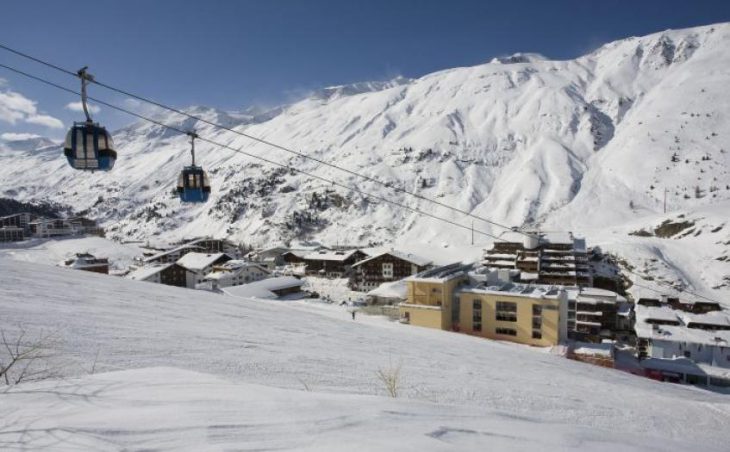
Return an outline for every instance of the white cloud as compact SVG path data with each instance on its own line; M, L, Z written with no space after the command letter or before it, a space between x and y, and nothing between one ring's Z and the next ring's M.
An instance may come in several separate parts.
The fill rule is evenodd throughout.
M30 133L16 133L8 132L0 134L0 139L10 142L15 141L21 141L34 139L39 138L43 138L39 135Z
M36 105L36 102L27 98L23 95L8 89L0 91L0 121L15 125L19 122L42 125L51 128L63 128L63 123L58 119L52 116L39 112Z
M22 95L11 91L7 91L3 92L0 92L0 120L7 122L14 125L19 121L22 121L27 115L36 113L35 103Z
M41 114L37 114L28 116L24 121L28 123L41 125L50 128L62 129L64 127L63 122L56 118L49 115Z
M76 102L72 102L66 105L65 108L72 111L79 112L83 112L83 106L81 100ZM95 114L99 113L101 109L96 105L88 103L87 106L90 113Z

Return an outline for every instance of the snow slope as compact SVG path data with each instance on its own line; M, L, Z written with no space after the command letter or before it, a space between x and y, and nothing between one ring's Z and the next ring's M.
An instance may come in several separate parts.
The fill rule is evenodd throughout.
M5 450L49 448L57 451L142 449L149 450L211 450L414 451L483 450L487 444L490 449L504 451L543 450L638 451L689 448L694 445L688 440L657 439L638 434L618 435L608 427L592 429L547 423L535 418L513 416L486 408L472 408L372 397L288 390L231 381L209 375L169 368L129 370L14 388L0 396L4 408L12 414L0 428L0 444Z
M727 397L689 387L661 383L568 360L533 349L456 334L413 327L362 316L353 322L345 311L316 310L298 303L254 301L0 258L0 327L11 334L19 323L32 335L42 330L57 333L57 371L66 376L84 375L95 365L96 372L113 373L18 387L15 394L0 394L3 402L18 409L0 421L0 441L18 442L17 425L29 427L24 439L39 444L54 440L59 448L89 448L107 444L112 448L155 446L170 449L187 445L214 448L273 445L284 448L336 448L344 444L364 450L392 450L395 444L427 450L442 450L457 447L482 451L485 444L500 444L499 449L524 449L538 438L546 449L584 448L588 450L686 450L691 444L704 450L724 450L730 437L725 427L730 419L730 402ZM385 400L384 389L375 372L401 363L402 399ZM187 434L178 428L189 425Z

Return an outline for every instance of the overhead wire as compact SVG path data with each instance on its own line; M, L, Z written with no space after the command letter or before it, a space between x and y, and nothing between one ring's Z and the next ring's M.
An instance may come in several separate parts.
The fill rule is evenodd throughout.
M408 206L399 202L388 199L383 196L371 193L304 170L241 150L226 144L217 142L202 136L198 136L198 140L265 162L269 164L283 168L359 194L368 199L375 199L413 212L423 216L438 220L451 225L482 235L490 237L498 241L504 241L504 239L492 234L422 210ZM190 132L149 117L91 96L86 96L91 100L99 104L130 115L176 132L182 135L186 135ZM28 78L75 95L80 96L79 92L61 85L13 67L0 63L0 67Z
M394 182L384 181L315 157L285 146L272 142L201 117L137 94L106 84L95 79L90 82L109 90L184 116L238 135L260 143L337 170L373 183L378 184L399 193L442 207L503 229L508 230L527 236L532 236L530 234L470 212L400 187ZM78 73L12 48L0 43L0 48L16 55L46 66L71 76L79 77Z
M388 183L355 172L273 143L215 123L129 92L115 88L93 79L93 83L113 91L202 122L223 129L284 151L289 152L362 178L415 197L435 204L496 226L528 236L532 235L472 214L468 212L426 197L392 186ZM281 167L359 194L365 197L375 199L460 228L501 241L508 241L495 235L419 209L365 191L286 164L280 163L204 137L198 137L202 141L262 161L275 166ZM189 132L127 109L93 97L87 96L90 100L113 109L185 135ZM79 92L7 65L0 63L0 67L26 77L75 95L80 96ZM0 48L78 78L77 73L10 48L0 43ZM665 285L680 293L686 293L710 301L720 303L716 300L684 289L680 290L666 282ZM661 291L632 282L634 286L661 293ZM626 273L641 277L642 276L626 270Z

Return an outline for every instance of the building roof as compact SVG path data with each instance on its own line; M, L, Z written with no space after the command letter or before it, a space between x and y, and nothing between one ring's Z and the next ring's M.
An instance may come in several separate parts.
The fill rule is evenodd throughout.
M693 323L697 324L710 325L726 329L730 329L730 319L727 314L721 311L716 311L703 314L682 313L680 317L683 323L686 325Z
M286 252L282 254L291 254L296 256L300 258L303 258L308 255L312 253L312 250L307 250L291 249Z
M385 298L395 298L404 300L407 299L407 284L403 279L398 281L388 282L382 284L375 289L367 293L368 296L371 296Z
M165 256L176 253L183 250L188 249L202 249L201 247L193 245L186 244L169 250L158 253L144 259L145 262L151 262L159 259Z
M235 275L248 268L254 268L268 275L271 272L257 263L239 260L230 260L218 266L215 266L212 272L205 276L205 280L218 280Z
M530 235L538 235L540 245L569 245L573 246L575 251L583 253L587 251L585 239L574 237L573 233L569 231L543 231L527 230L521 231L515 230L511 230L500 233L500 240L509 243L513 243L524 244L526 238Z
M147 266L139 268L129 273L125 277L129 279L141 281L145 280L158 273L168 268L175 264L169 263L171 264L157 265Z
M338 261L344 261L348 259L360 250L334 251L336 250L321 250L319 251L312 252L304 256L304 260L315 260Z
M689 314L672 309L668 306L656 307L649 307L641 305L635 305L636 320L635 330L638 337L656 340L726 346L730 345L730 331L726 330L714 331L688 327L684 320L702 323L709 322L721 322L720 318L724 317L726 322L730 321L726 312L714 312L706 314ZM645 321L650 319L679 321L680 325L653 325Z
M455 278L466 276L468 271L472 269L472 264L464 264L457 262L427 270L404 279L406 281L422 282L441 283L448 281Z
M679 322L678 312L667 306L657 307L652 306L636 305L635 307L636 321L638 325L641 322L647 322L647 320L668 321Z
M432 261L424 257L419 256L411 253L402 252L397 250L391 249L391 250L382 252L362 260L354 264L353 263L353 267L358 266L371 261L382 256L386 255L390 255L398 259L414 264L418 266L424 266L428 265L432 263Z
M463 287L459 289L462 292L484 294L494 294L504 296L526 297L533 298L543 298L558 299L563 292L564 294L564 288L561 286L532 284L522 284L510 282L492 285L481 284Z
M280 277L275 277L237 286L224 288L223 292L232 296L247 298L279 298L273 291L303 286L304 281L294 277L288 276L282 276Z
M176 263L187 269L195 271L200 271L213 264L222 257L227 256L225 253L207 253L189 252L178 260Z
M569 300L578 302L591 304L608 303L621 303L626 302L626 298L612 291L598 288L584 287L570 287L566 289Z

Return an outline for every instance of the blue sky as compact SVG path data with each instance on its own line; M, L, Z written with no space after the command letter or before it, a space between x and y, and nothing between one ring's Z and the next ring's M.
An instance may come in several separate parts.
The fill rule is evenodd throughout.
M350 1L342 0L198 1L44 1L12 0L3 2L0 18L0 42L72 69L88 65L99 80L178 106L197 104L238 110L250 105L273 105L294 100L315 88L359 81L388 79L398 75L416 77L445 68L479 64L494 57L519 52L537 52L554 59L574 58L607 42L629 36L730 20L730 1L665 0L623 1L430 0ZM0 119L0 133L38 133L59 138L64 130L47 117L58 118L65 126L82 115L65 108L75 98L0 69ZM0 63L17 66L75 88L77 81L0 51ZM118 113L101 110L96 119L114 128L132 121ZM91 94L119 103L125 100L96 88ZM21 108L13 121L8 116L8 108ZM36 103L31 106L17 96Z

